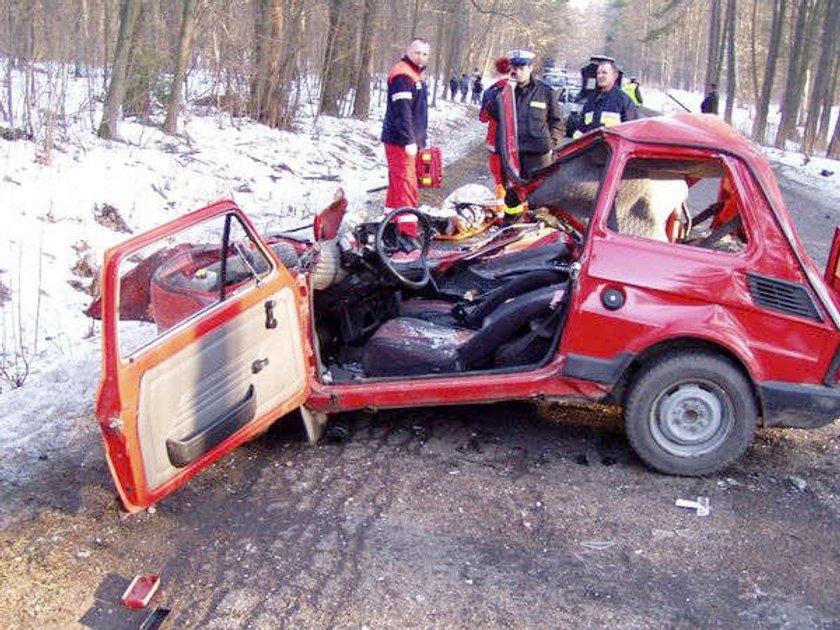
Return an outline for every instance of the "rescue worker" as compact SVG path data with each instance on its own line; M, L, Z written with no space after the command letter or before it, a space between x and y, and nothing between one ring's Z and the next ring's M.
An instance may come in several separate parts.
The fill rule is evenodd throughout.
M552 163L552 150L559 145L564 133L562 115L558 101L554 96L551 88L542 82L532 79L534 53L526 50L514 50L507 55L511 68L510 77L516 84L514 92L517 126L517 143L523 177L530 177L538 170L546 167Z
M486 144L488 151L488 167L495 183L496 208L498 213L505 213L505 180L502 169L501 160L496 144L498 125L496 115L496 100L499 93L509 81L510 63L507 57L500 57L494 62L494 66L500 78L489 87L483 94L479 116L480 121L488 124L486 139Z
M427 88L423 73L429 54L429 45L424 39L415 39L409 45L402 59L392 68L388 76L388 96L381 138L385 148L389 180L386 202L386 212L403 207L417 208L419 195L416 169L417 150L426 144L428 108L427 103Z
M715 82L707 85L707 92L705 97L700 106L701 113L705 113L718 114L719 100Z
M619 74L614 62L606 60L599 62L596 73L596 82L597 90L589 95L582 109L579 132L584 133L600 127L610 127L639 117L637 106L630 97L622 91L617 82Z
M631 99L637 106L644 104L639 84L636 77L631 77L628 83L623 86L622 89Z

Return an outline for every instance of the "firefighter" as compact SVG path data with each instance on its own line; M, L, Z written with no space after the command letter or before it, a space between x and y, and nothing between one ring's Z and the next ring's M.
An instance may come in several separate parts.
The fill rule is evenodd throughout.
M388 168L389 182L385 206L387 211L405 207L417 208L419 195L416 168L417 149L425 146L427 127L427 88L423 73L429 54L429 45L425 40L415 39L407 48L404 56L391 70L388 76L388 97L381 138L384 144Z
M630 97L631 99L637 106L642 105L643 100L639 84L636 77L631 77L628 83L622 87L622 91Z
M619 74L614 62L605 60L598 64L596 75L597 90L589 95L582 109L580 125L577 135L587 132L600 127L608 127L639 118L638 109L632 99L622 91L617 82Z

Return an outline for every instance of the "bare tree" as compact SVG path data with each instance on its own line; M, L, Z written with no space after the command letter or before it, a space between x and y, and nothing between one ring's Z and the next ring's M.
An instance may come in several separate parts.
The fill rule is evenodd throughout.
M737 78L736 49L737 45L736 34L736 24L737 0L727 0L726 23L727 76L726 103L724 117L727 123L731 124L733 110L736 98L737 86Z
M708 41L708 47L706 71L705 84L719 83L721 65L720 61L722 56L721 9L721 0L712 0L709 18Z
M379 0L363 0L363 13L359 23L360 57L355 86L355 93L352 116L358 119L367 119L370 108L371 77L373 56L373 38L368 34L376 24L379 11Z
M840 35L840 0L826 0L825 7L823 36L818 60L807 106L807 115L802 145L802 149L805 154L812 154L815 146L823 145L817 138L817 131L821 114L821 108L825 107L830 108L832 104L832 78L837 47L837 40Z
M195 22L195 0L184 0L178 47L178 52L175 71L170 91L170 100L163 129L168 134L174 134L177 130L177 120L181 104L181 98L191 54L192 38Z
M814 7L814 0L801 0L799 6L796 19L793 43L788 63L788 68L785 92L782 100L781 119L775 143L776 148L784 148L786 140L793 137L799 111L804 81L803 61L805 46L806 28L810 14Z
M110 84L103 110L103 116L98 131L99 136L106 139L113 139L116 135L118 119L125 95L126 85L126 77L130 44L133 38L135 28L144 0L123 0L120 17L120 27Z
M785 21L787 6L787 0L774 0L773 16L770 40L767 52L767 59L760 94L756 106L756 114L752 134L758 143L763 143L765 138L768 110L776 73L776 67L780 55L781 37Z

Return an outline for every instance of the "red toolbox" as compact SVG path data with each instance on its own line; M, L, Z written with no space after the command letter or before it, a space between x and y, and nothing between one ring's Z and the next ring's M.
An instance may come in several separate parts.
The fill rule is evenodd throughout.
M440 147L419 148L417 156L417 175L419 188L439 188L442 186L443 174L442 157Z

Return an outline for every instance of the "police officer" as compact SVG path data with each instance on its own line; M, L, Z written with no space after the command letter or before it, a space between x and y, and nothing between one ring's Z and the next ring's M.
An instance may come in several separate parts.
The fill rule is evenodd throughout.
M429 54L429 45L425 40L415 39L407 48L404 56L391 70L388 77L388 96L381 138L384 144L388 167L389 183L385 206L387 211L403 207L417 208L419 195L416 171L416 160L418 149L425 146L427 129L427 88L423 73Z
M517 126L517 139L522 175L530 178L534 172L552 163L552 150L559 144L564 133L562 115L558 100L554 98L550 87L542 82L531 79L535 54L526 50L513 50L507 55L511 66L510 77L516 84L514 92Z
M618 78L619 74L614 62L605 60L598 64L596 75L596 82L597 90L589 95L583 107L582 112L579 131L584 133L600 127L610 127L639 117L638 109L632 99L622 91L618 84Z

